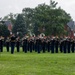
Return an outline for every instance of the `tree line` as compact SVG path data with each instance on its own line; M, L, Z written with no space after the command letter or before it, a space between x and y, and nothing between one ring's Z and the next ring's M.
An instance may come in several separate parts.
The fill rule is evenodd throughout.
M16 34L18 31L21 37L22 36L26 34L32 35L31 34L33 33L37 35L41 33L45 33L47 35L65 35L63 34L67 35L67 31L65 29L65 25L71 20L72 20L71 16L64 10L60 7L57 7L57 5L58 3L52 0L50 0L50 4L48 5L44 4L46 3L40 4L34 8L24 8L22 9L22 13L18 14L15 14L11 13L6 16L3 16L5 17L1 20L9 20L11 21L13 26L12 31L12 32ZM8 31L7 30L7 27L3 25L5 24L0 23L0 35L8 36L9 35ZM7 32L8 33L8 34L6 34L6 30Z

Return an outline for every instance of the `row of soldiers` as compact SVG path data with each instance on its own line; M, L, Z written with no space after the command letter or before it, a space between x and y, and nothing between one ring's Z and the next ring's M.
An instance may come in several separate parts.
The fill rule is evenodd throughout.
M60 52L63 53L61 52L66 53L70 53L70 52L74 53L75 49L75 40L71 38L67 37L60 37L62 38L55 37L51 36L53 37L45 36L42 35L41 37L39 36L35 37L34 35L30 37L26 36L24 36L21 40L19 36L18 37L13 34L12 33L11 37L7 37L7 39L5 41L6 44L5 44L7 51L8 52L9 52L9 48L11 45L11 54L15 53L14 52L14 49L16 45L17 51L18 52L20 52L20 48L22 45L23 52L27 53L28 51L32 52L33 51L40 53L42 51L44 53L47 51L52 53L56 53ZM4 37L3 39L0 35L0 52L3 52L3 41Z

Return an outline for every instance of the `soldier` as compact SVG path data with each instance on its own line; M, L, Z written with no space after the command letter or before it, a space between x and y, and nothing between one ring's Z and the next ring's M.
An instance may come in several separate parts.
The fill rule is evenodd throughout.
M56 37L55 44L55 52L58 53L59 41L58 37Z
M50 52L51 46L50 40L48 40L47 44L48 52Z
M23 50L26 54L27 53L28 45L28 41L26 37L24 37L23 42Z
M71 49L73 54L74 52L74 48L75 42L74 44L75 41L72 37L71 46L72 44Z
M43 37L42 41L42 45L43 53L45 53L46 43L46 41Z
M33 52L31 51L35 49L35 35L32 35L30 38L30 52Z
M33 45L33 50L35 50L35 34L32 35Z
M28 51L30 51L30 36L28 39Z
M60 38L60 51L62 54L64 45L63 39L64 38Z
M64 53L68 52L67 51L67 39L65 37L63 42L64 46Z
M46 39L46 46L49 53L50 51L50 39L49 35Z
M68 43L68 53L70 53L71 43L71 39L69 37L67 41Z
M21 51L20 50L20 38L19 36L16 40L16 42L17 52Z
M0 36L0 52L3 52L3 43L4 37Z
M11 36L11 54L15 53L14 52L15 45L16 39L15 35L13 33Z
M35 52L37 52L37 41L36 43L37 37L35 37L35 42L34 40L35 48Z
M0 53L1 51L1 47L2 43L1 36L0 37Z
M41 47L40 49L41 41L39 37L36 39L36 42L37 52L40 53L40 51Z
M21 40L22 44L22 49L24 53L24 45L23 44L24 40L24 36Z
M32 53L33 47L33 40L34 39L30 38L30 53Z
M55 43L55 37L52 37L51 42L51 53L54 53Z
M10 41L9 37L7 37L6 42L6 47L8 53L9 51Z

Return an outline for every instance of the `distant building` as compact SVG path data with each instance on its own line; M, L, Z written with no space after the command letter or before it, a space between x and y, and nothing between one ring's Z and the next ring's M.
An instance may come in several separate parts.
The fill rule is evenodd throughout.
M12 25L11 21L2 21L1 19L0 24L5 24L8 28L8 29L11 33L12 29Z
M12 25L11 21L5 21L5 25L7 25L9 31L11 32L12 30Z
M66 30L68 31L68 35L72 38L73 37L74 39L75 35L75 21L71 21L67 23Z

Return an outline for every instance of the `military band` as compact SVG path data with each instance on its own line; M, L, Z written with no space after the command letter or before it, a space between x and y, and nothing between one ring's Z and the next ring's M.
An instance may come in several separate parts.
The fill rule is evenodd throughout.
M13 33L9 38L8 36L5 42L7 52L10 52L10 50L12 55L13 54L16 46L16 51L18 52L22 51L20 49L21 46L23 51L23 52L27 53L28 52L32 53L33 52L37 52L38 53L43 52L43 53L47 52L52 53L72 53L70 52L74 53L75 51L75 39L74 38L66 37L60 37L60 38L57 36L53 37L55 36L45 36L41 35L40 37L40 35L36 36L27 36L25 35L22 39L18 36L16 37ZM3 39L4 39L1 35L0 37L0 52L3 52ZM10 49L11 46L11 50Z

